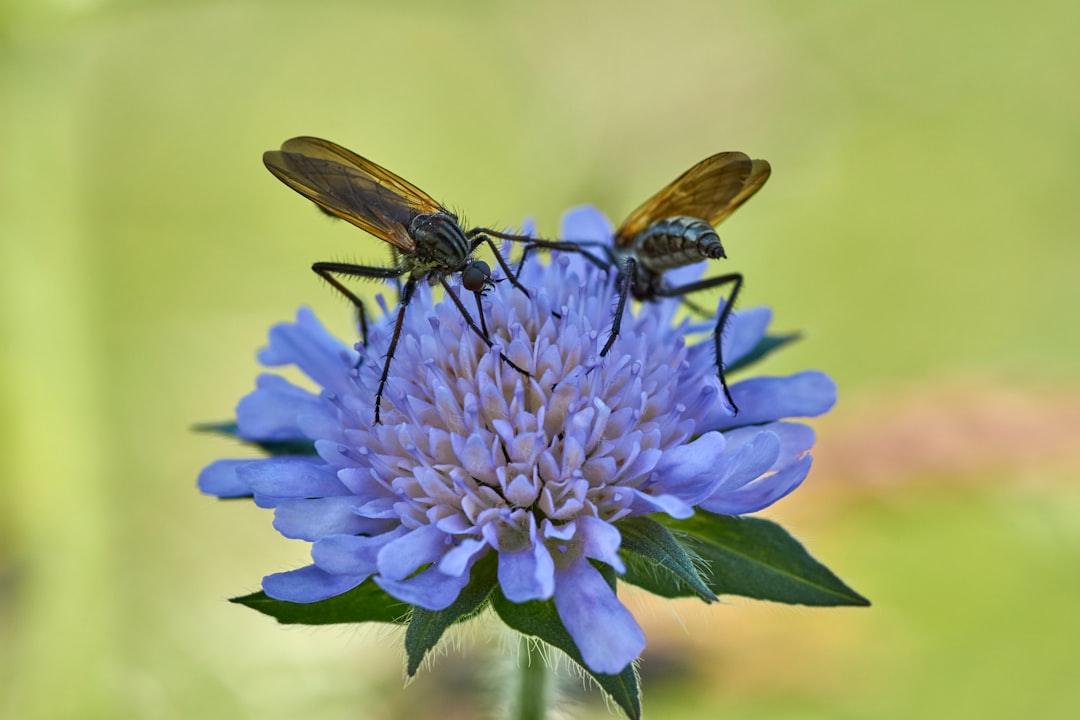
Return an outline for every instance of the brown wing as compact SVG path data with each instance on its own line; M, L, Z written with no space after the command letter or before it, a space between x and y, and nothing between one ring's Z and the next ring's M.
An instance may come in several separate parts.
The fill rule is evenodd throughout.
M766 182L770 173L770 165L764 160L750 159L746 154L739 152L724 152L712 156L696 164L633 211L616 232L616 246L630 245L637 235L655 222L677 216L689 216L704 220L715 226L731 214Z
M415 242L408 234L409 223L419 214L446 212L438 203L417 187L378 165L332 142L312 137L297 137L286 141L279 151L266 151L263 156L264 165L280 180L330 214L345 220L408 253L415 251Z

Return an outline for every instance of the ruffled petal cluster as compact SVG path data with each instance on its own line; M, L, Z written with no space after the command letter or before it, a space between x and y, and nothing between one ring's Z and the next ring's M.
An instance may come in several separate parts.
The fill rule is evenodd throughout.
M807 476L814 437L811 428L788 419L823 414L835 401L835 386L824 373L809 371L786 377L752 377L730 385L738 416L725 404L716 372L710 323L680 320L678 299L627 308L619 337L606 357L598 356L610 331L616 297L615 276L567 251L544 262L530 256L520 277L530 296L501 281L485 296L483 310L495 348L486 348L450 302L434 302L429 287L420 288L409 305L382 404L382 424L373 425L375 395L395 311L373 325L367 346L350 346L333 337L306 308L292 322L274 327L259 360L266 366L296 365L322 390L316 394L271 373L237 407L238 435L253 442L312 441L317 454L215 462L201 472L200 489L221 497L253 496L258 505L275 509L274 527L283 535L312 543L312 565L263 578L263 590L273 598L300 603L319 601L371 581L397 599L432 611L447 608L470 581L470 570L481 558L496 553L499 588L511 602L553 599L560 618L593 672L618 673L641 653L644 634L592 561L621 572L619 519L658 513L685 519L698 508L731 516L758 511L792 491ZM772 317L767 308L733 312L723 338L725 358L733 365L757 348ZM598 211L581 207L565 216L561 237L610 243L612 227ZM499 357L499 350L530 375L520 374Z

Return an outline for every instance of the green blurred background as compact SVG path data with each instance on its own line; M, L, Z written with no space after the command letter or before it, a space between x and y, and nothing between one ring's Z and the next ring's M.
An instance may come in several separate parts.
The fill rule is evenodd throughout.
M14 718L467 718L485 716L501 640L474 629L403 690L399 633L384 629L285 629L224 599L256 589L261 575L305 563L308 546L278 538L265 511L198 495L194 476L211 459L244 453L223 439L188 432L194 422L225 419L253 384L266 329L308 303L342 335L349 334L349 308L307 269L313 260L383 261L385 250L347 224L328 222L263 169L259 154L296 134L325 136L382 163L483 225L512 225L531 215L551 235L563 209L590 201L617 219L693 163L718 150L740 149L773 163L773 178L722 230L730 261L748 277L741 305L771 304L779 330L803 330L807 338L770 363L768 372L825 368L841 385L840 405L819 422L818 460L805 486L769 511L875 605L869 609L808 609L738 601L717 607L626 597L650 636L643 666L646 715L665 718L1076 717L1080 709L1080 562L1078 306L1080 139L1076 3L878 2L571 2L357 3L11 0L0 6L0 200L3 420L0 498L0 716ZM569 679L566 710L579 717L610 717L598 697Z

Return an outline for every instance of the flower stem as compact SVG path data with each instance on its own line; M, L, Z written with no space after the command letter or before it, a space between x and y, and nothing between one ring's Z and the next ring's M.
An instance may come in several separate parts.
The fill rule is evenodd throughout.
M519 671L519 683L509 717L513 720L544 720L547 716L547 706L550 699L550 691L551 679L549 669L545 660L534 641L523 635L519 639L518 667Z

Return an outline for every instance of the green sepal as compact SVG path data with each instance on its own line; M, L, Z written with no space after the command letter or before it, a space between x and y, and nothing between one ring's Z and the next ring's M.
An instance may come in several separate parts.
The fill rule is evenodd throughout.
M663 597L677 597L695 595L709 603L719 600L699 574L693 559L683 546L667 527L647 517L624 518L614 524L622 536L621 553L624 560L628 560L627 573L621 578L627 582L640 586Z
M559 617L553 600L513 603L506 598L497 587L491 595L492 605L499 616L508 626L525 635L537 638L544 642L561 650L571 659L633 720L639 720L641 716L640 691L638 678L633 663L614 675L595 673L587 667L575 643Z
M455 602L445 609L438 611L431 611L418 607L414 608L405 636L405 646L408 658L407 671L410 678L417 672L423 659L429 651L433 649L449 627L477 614L486 606L486 602L497 582L497 557L494 552L489 554L476 563L472 569L469 583L461 592Z
M241 604L275 618L280 624L295 624L320 625L346 623L376 622L405 624L412 606L390 596L369 579L351 590L325 600L311 603L296 603L272 599L262 591L230 599L230 602Z
M194 425L191 429L196 432L212 433L231 437L253 447L257 447L272 456L291 455L315 455L316 453L314 441L299 438L292 440L270 441L255 441L243 438L238 433L238 424L234 421L224 421L213 423L201 423Z
M764 335L750 352L724 368L726 373L735 373L763 359L767 356L786 345L801 338L801 333L793 333L785 335Z
M718 595L737 595L783 603L813 606L868 606L870 602L849 587L827 568L811 556L800 543L777 524L764 519L713 514L699 509L694 516L685 520L663 520L666 526L686 535L682 540L690 551L709 564L704 573L706 584Z

